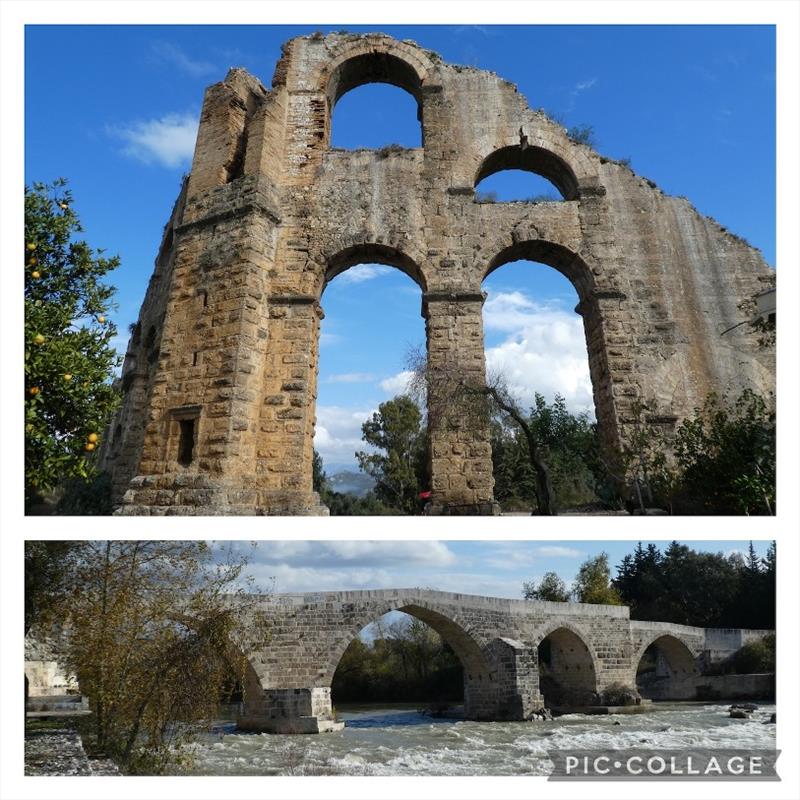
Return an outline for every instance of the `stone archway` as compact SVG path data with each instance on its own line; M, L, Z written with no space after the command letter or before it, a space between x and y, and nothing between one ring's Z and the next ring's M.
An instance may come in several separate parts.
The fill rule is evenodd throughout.
M585 635L575 627L568 624L555 623L545 632L537 636L537 648L540 688L546 707L592 705L596 703L599 669L597 658Z
M577 252L564 244L539 238L533 239L521 238L499 250L489 261L481 278L483 280L509 262L523 260L540 263L556 270L569 280L577 293L579 301L574 311L582 317L599 436L609 457L613 457L619 449L621 440L614 386L620 388L609 362L607 319L614 320L614 313L609 313L609 306L620 303L620 295L615 290L598 285L597 273L601 270L596 266L592 266ZM613 351L617 356L621 355L622 344L618 344Z
M644 646L640 648L633 661L637 688L644 697L660 700L694 699L696 689L695 680L700 673L697 664L697 659L689 645L676 636L670 634L654 635Z
M562 158L550 150L539 146L527 146L523 148L518 144L498 148L488 155L481 164L474 179L475 188L486 178L498 172L511 169L521 170L537 174L551 182L566 201L579 199L579 187L578 180L571 166Z
M489 719L496 711L497 699L496 673L489 656L464 624L452 614L446 614L413 602L390 604L383 613L371 614L368 620L361 620L336 642L318 673L320 685L329 692L338 665L347 648L365 627L391 611L400 611L423 622L439 634L450 646L462 665L463 677L464 716L468 719Z

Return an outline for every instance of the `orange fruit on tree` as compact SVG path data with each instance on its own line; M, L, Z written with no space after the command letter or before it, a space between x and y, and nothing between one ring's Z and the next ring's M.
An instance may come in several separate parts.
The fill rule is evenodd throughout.
M39 271L33 271L31 274L32 278L35 279L39 279L41 276Z
M41 334L37 334L34 338L34 343L38 345L42 345L45 341L45 337Z
M34 386L29 389L29 393L34 396L38 394L40 391L39 387Z
M27 250L31 252L35 250L37 246L35 243L32 242L27 244Z
M98 439L98 435L95 433L90 433L87 438L88 442L91 443L96 443Z
M71 381L73 376L72 375L71 373L65 373L63 377L65 381Z
M101 323L101 324L105 322L106 320L105 316L101 315L99 316L98 317L98 322Z
M87 442L84 447L85 451L90 452L94 450L95 448L95 444L91 442Z

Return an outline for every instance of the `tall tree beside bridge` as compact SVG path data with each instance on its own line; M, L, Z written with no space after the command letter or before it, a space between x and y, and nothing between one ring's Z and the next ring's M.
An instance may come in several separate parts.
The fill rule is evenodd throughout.
M206 543L193 541L94 541L83 543L72 577L71 592L63 596L57 614L70 632L65 655L66 666L80 679L81 690L89 699L92 715L90 719L92 741L130 773L160 773L176 758L187 757L184 747L202 727L214 718L227 686L246 684L248 664L243 653L258 642L262 647L269 637L266 620L254 609L247 607L246 559L231 551L226 559L214 554ZM245 611L253 623L245 629L236 626Z

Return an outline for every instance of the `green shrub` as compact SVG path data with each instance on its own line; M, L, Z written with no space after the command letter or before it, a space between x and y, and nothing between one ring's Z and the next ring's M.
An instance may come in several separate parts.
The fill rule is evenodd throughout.
M765 673L775 671L775 634L770 634L760 639L749 642L739 649L730 660L736 674Z

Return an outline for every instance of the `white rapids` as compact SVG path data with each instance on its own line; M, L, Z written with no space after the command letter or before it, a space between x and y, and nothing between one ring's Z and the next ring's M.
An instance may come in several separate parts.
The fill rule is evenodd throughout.
M198 775L317 775L321 774L376 775L548 775L552 767L546 751L555 749L704 748L774 749L776 725L767 724L776 706L761 704L748 720L730 719L727 704L659 703L645 714L596 716L569 715L545 722L480 722L429 718L405 707L341 707L338 718L347 724L341 733L301 736L238 733L233 723L220 722L193 747L194 765L185 772Z

